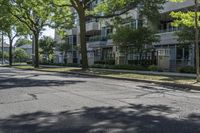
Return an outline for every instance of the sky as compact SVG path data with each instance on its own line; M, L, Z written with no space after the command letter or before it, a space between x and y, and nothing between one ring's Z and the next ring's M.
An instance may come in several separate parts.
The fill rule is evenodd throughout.
M47 27L44 28L47 30L42 31L42 35L40 36L49 36L53 38L54 40L55 30L54 29ZM5 42L8 43L8 39L6 38L5 37ZM13 45L14 45L17 39L18 39L17 37L14 41Z
M44 28L47 30L43 31L43 34L41 35L49 36L53 38L54 38L55 32L55 30L48 27Z

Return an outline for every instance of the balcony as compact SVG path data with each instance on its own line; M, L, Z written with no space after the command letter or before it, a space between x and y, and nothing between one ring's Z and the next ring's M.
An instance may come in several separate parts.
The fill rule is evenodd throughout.
M95 31L100 30L99 23L97 22L90 22L86 24L86 29L87 33L89 31Z
M93 47L97 47L106 46L107 42L110 37L111 36L103 36L97 35L99 36L93 36L88 38L87 41L88 47L93 48Z
M177 39L178 39L178 36L175 35L175 32L178 31L182 30L184 28L180 27L173 27L163 30L161 30L155 35L159 35L160 37L160 42L154 45L166 45L175 44L179 43Z
M97 33L98 35L100 31L100 27L98 22L95 22L94 21L86 23L86 30L87 34L92 34ZM80 26L77 27L77 32L80 33Z
M172 27L167 29L161 30L159 30L159 33L174 32L179 31L183 29L182 27Z
M174 32L166 32L157 34L155 34L160 36L160 42L159 42L154 45L166 45L175 44L179 43L177 39L179 38L176 36Z
M77 33L77 28L73 28L71 29L66 31L67 35L76 35Z

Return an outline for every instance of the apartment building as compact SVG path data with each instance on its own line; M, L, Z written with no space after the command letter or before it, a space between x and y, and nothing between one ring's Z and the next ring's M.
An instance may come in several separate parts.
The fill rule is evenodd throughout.
M192 0L186 0L185 2L179 3L168 2L164 5L164 9L161 12L161 18L160 23L158 29L158 35L160 35L160 42L157 44L155 44L155 47L158 53L158 59L157 57L158 62L158 66L164 69L166 69L172 71L176 71L177 68L184 66L194 66L195 60L195 51L194 44L187 45L189 46L185 48L181 47L180 42L178 42L178 38L175 34L176 30L177 31L182 29L179 27L173 27L172 24L173 20L169 15L170 12L173 11L186 10L192 8L194 5L194 1Z
M111 23L109 19L104 20L94 19L92 19L92 18L87 20L86 29L87 48L88 52L88 59L89 65L93 65L95 63L107 61L110 61L114 63L112 64L120 64L120 62L123 62L120 55L117 51L117 48L113 43L111 36L115 30L107 23ZM65 42L71 45L71 50L68 50L66 57L64 57L63 53L61 52L57 49L56 52L57 63L63 63L64 58L68 58L67 59L67 63L81 63L81 57L79 49L80 45L80 40L79 36L80 34L80 30L78 18L75 17L74 23L78 26L76 26L70 30L66 30L68 36L69 37L64 40L61 39L58 35L59 34L55 34L55 40L60 43ZM125 22L126 25L130 25L131 28L137 28L140 26L142 26L142 22L139 20L138 11L137 9L133 9L127 14L129 15L122 15L123 18L130 17L133 19L130 21ZM93 3L91 3L91 7L96 5L99 1L98 0Z
M179 43L177 40L178 37L174 34L176 30L181 30L181 28L173 27L172 25L173 19L168 15L172 11L176 11L185 9L190 8L194 5L193 0L186 0L186 2L181 3L177 3L167 2L164 6L164 10L160 11L161 15L161 20L160 18L159 24L152 24L152 25L158 33L157 33L160 37L160 42L155 44L154 43L155 51L155 58L158 66L162 68L167 70L174 71L179 67L184 66L194 66L194 45L192 44L185 48L179 47ZM116 31L112 28L106 24L110 21L106 20L88 19L86 27L87 31L87 36L86 34L87 39L88 59L90 65L104 61L113 61L114 64L123 64L124 60L124 55L119 52L117 47L114 45L112 40L110 36ZM78 25L75 28L66 31L69 36L66 41L71 45L71 49L67 53L67 63L81 63L81 57L79 49L80 41L79 35L80 31L78 24L78 19L74 22ZM129 11L128 15L122 15L122 18L130 17L133 18L124 24L130 25L130 28L134 28L136 29L140 26L145 26L147 20L142 20L139 18L138 9L134 9ZM128 57L129 63L137 59L139 55L135 53L129 53ZM57 50L57 62L62 63L64 58ZM144 57L145 58L151 59L153 55L149 55ZM55 39L59 41L59 36L56 33ZM98 1L93 5L98 4Z

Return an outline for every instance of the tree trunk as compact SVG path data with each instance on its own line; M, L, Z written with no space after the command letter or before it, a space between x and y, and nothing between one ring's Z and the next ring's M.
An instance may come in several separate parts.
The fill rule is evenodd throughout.
M140 51L139 54L139 65L142 65L142 54L144 53Z
M10 37L9 39L9 46L10 44L9 49L9 66L12 66L13 59L12 48L13 41Z
M80 42L81 48L82 62L82 69L88 69L89 66L88 65L87 49L86 42L86 20L85 11L81 11L83 12L79 12L80 24Z
M34 34L32 37L32 65L36 64L35 63L35 47Z
M1 48L2 52L2 66L4 63L4 40L3 31L2 34L2 41L1 39L2 43L1 41L2 45L2 50Z
M199 51L199 31L198 20L199 22L198 13L198 8L199 4L198 6L198 0L195 0L195 37L196 51L196 70L197 78L197 82L200 82L200 65L199 54L200 56Z
M128 45L125 49L125 65L128 65Z
M35 59L34 66L35 68L39 68L39 32L35 32L37 33L34 33L34 41L35 55Z

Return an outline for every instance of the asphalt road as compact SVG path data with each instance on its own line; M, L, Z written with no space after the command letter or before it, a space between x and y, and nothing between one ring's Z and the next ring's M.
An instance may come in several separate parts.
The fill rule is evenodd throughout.
M146 83L107 79L73 75L50 73L45 72L27 71L18 70L10 68L0 68L0 133L200 133L200 91L185 91L184 89L180 88L167 87L159 85Z

